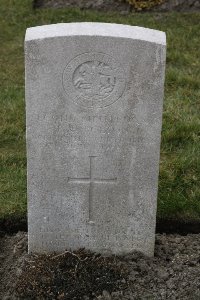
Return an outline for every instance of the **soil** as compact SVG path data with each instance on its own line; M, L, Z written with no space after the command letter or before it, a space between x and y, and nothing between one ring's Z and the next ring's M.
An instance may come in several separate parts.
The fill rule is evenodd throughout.
M104 257L98 254L92 253L81 249L75 252L66 251L60 254L42 255L27 255L27 233L19 231L16 235L5 235L0 238L0 300L17 299L54 299L87 300L97 299L102 300L149 299L167 299L196 300L200 299L200 234L190 234L183 236L176 234L172 235L160 234L156 235L155 255L152 259L137 252L124 256L120 256Z
M48 8L54 8L73 7L77 7L81 9L93 9L103 11L117 11L122 14L126 14L130 12L134 12L133 6L130 5L126 2L122 0L33 0L33 8L39 8L43 7ZM161 12L174 11L200 11L200 0L165 0L164 3L154 7L149 10L153 11Z

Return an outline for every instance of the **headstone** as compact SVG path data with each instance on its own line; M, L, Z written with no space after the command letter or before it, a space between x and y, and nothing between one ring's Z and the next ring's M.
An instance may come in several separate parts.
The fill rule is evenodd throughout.
M70 23L34 27L27 30L25 42L26 64L27 153L28 157L28 222L29 252L59 252L69 249L85 248L97 252L108 254L125 254L137 249L150 256L154 253L157 194L162 113L166 42L164 32L144 28L113 24L93 23Z

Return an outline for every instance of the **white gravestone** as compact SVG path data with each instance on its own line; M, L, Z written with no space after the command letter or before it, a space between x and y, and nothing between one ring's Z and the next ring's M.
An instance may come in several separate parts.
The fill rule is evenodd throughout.
M25 37L26 73L27 149L28 161L28 222L29 252L59 252L69 249L85 248L97 252L109 254L123 254L136 250L152 256L154 252L158 177L165 63L166 38L163 32L144 28L113 24L93 23L73 23L42 26L28 29Z

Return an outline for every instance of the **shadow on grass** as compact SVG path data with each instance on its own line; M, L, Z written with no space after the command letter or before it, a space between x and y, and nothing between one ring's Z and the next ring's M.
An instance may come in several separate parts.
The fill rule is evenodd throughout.
M200 233L200 221L187 221L175 219L163 219L157 218L156 227L156 233L176 234L185 235L186 235L190 233L196 234ZM0 219L0 235L17 233L19 231L28 231L27 221L27 217L25 216L21 216L13 217L15 216L11 216L9 217Z

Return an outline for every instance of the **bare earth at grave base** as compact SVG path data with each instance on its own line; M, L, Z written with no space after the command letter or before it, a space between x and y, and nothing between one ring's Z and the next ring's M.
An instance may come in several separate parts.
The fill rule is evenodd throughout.
M86 300L95 299L104 300L115 299L167 299L196 300L200 299L200 234L188 234L187 236L158 234L156 236L155 258L149 258L137 252L122 257L103 257L97 254L81 250L72 253L69 251L60 255L39 256L27 254L27 234L22 231L17 234L12 236L5 236L0 239L0 299L78 299Z

